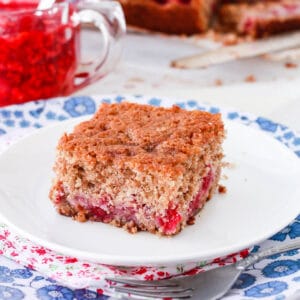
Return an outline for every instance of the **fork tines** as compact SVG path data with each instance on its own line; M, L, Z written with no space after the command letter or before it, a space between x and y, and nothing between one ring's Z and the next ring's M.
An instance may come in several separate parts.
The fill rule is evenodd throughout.
M117 285L111 287L114 288L117 293L127 294L145 297L156 298L169 298L184 299L192 297L192 289L181 287L178 282L177 283L175 279L171 282L168 280L155 281L155 284L150 281L135 280L119 278L107 278L108 281ZM125 285L126 286L120 286L120 284Z

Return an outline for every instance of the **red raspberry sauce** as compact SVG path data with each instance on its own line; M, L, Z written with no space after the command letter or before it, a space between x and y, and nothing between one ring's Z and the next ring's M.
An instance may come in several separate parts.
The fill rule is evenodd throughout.
M77 63L78 35L78 26L68 20L65 24L61 24L62 14L61 9L50 14L45 12L41 15L35 14L34 11L36 4L28 2L17 2L5 3L0 1L0 106L18 103L70 93L73 88L73 78Z

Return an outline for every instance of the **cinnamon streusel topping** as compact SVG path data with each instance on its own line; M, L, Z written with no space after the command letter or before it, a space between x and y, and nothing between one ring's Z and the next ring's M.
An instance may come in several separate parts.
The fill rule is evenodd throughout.
M154 107L149 105L142 105L124 102L120 104L103 104L91 120L79 124L71 134L64 134L59 143L58 149L71 155L74 159L79 157L93 167L97 164L109 165L113 163L125 167L131 167L141 170L159 170L170 175L177 175L185 171L184 165L190 155L205 155L205 147L217 139L222 139L224 135L224 127L219 114L214 115L201 111L187 111L175 106L171 108Z

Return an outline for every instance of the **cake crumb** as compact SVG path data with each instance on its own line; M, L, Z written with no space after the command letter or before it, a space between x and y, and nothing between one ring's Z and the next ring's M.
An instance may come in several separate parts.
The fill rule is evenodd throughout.
M83 210L82 210L78 212L76 216L76 220L79 222L86 222L87 220L85 213Z
M295 63L289 62L286 62L285 65L285 67L290 69L292 68L296 68L299 66Z
M223 81L220 79L216 79L214 83L216 87L217 86L222 86L223 85Z
M245 82L250 82L248 83L256 82L257 81L255 76L251 74L252 75L248 75L245 79Z
M227 188L224 186L223 185L219 185L218 190L219 193L221 194L225 194L227 192Z
M132 77L128 79L128 84L129 82L132 83L141 83L145 81L143 78L137 77Z
M238 36L234 33L230 33L226 35L224 35L223 44L225 46L229 46L238 44L239 42Z
M124 226L124 227L126 230L128 232L132 234L134 234L138 232L138 229L136 225L133 221L131 221L127 223Z
M227 175L223 174L221 176L222 181L223 180L228 180L229 177Z
M222 167L225 168L232 169L236 167L236 165L234 163L230 162L222 162Z
M194 217L190 217L187 222L187 225L194 225L195 223L195 217L193 216Z
M135 87L135 85L130 83L125 83L123 87L126 89L134 89Z
M247 42L254 42L252 41L256 39L251 36L241 36L234 32L226 32L220 28L216 25L215 24L214 28L209 29L208 31L201 34L197 34L193 36L194 40L196 40L207 39L218 43L223 46L231 46L241 44Z

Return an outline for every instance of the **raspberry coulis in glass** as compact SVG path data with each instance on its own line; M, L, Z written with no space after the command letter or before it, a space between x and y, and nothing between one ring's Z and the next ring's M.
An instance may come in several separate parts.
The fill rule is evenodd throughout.
M59 8L55 10L50 10L42 12L35 11L37 4L33 2L23 1L24 2L16 1L5 3L0 1L0 106L25 102L30 100L43 99L59 95L67 94L71 92L73 88L74 73L77 65L78 45L78 26L73 23L69 17L62 23L63 10Z

